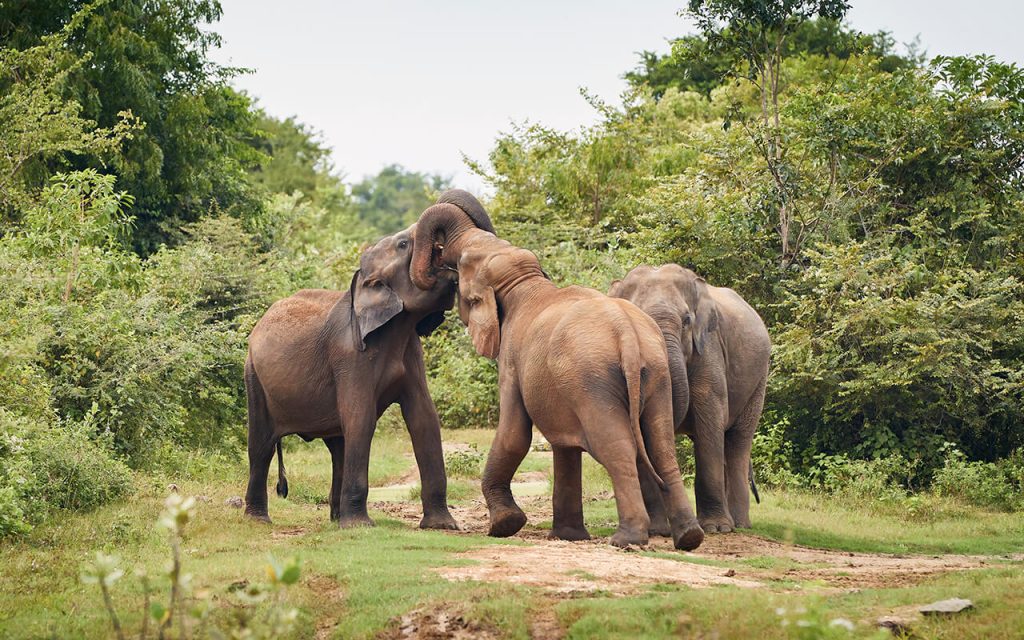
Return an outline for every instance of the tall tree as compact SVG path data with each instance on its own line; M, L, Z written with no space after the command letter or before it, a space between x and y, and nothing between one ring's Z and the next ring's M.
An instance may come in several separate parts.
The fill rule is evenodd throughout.
M66 55L89 60L68 74L64 97L81 104L81 117L110 128L121 120L123 112L130 112L144 125L109 158L92 152L66 157L72 168L99 167L116 173L119 187L134 195L135 201L130 213L136 218L136 247L146 253L173 236L181 223L196 220L213 207L243 218L259 213L261 204L245 172L263 159L251 142L258 136L250 100L225 84L236 71L213 64L206 54L220 43L220 37L204 28L222 15L218 0L111 0L89 3L84 0L14 0L0 4L0 42L6 48L23 49L36 46L43 37L67 30Z
M686 14L693 19L706 45L703 49L685 50L686 43L680 44L682 57L726 56L733 59L732 72L739 73L741 63L746 63L743 76L758 89L760 100L761 130L753 135L776 187L778 201L778 231L781 247L781 263L785 268L796 260L808 227L798 217L784 162L785 151L783 143L779 101L783 65L788 40L800 27L816 17L838 22L844 17L850 6L848 0L690 0Z

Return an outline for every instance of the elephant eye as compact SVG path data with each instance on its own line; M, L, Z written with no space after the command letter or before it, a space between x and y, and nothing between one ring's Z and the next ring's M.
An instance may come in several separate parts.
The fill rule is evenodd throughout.
M689 326L692 322L692 314L688 313L683 317L683 325L685 326Z
M407 248L409 244L408 240L400 240L397 245L399 249L405 249Z

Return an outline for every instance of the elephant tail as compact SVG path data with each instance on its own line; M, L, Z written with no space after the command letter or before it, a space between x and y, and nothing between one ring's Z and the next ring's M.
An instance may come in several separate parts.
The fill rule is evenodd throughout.
M748 461L748 476L750 487L752 491L754 497L757 504L760 504L760 499L758 490L755 481L754 472L752 464L752 461Z
M279 438L276 447L278 462L278 481L276 485L276 491L279 496L286 499L288 495L288 485L285 468L283 460L283 453L281 441Z
M630 423L633 431L639 458L655 480L660 489L664 489L664 482L655 469L647 453L640 422L641 406L642 402L641 395L642 379L644 372L639 359L639 346L634 330L630 328L622 332L620 339L621 366L627 389L627 394Z

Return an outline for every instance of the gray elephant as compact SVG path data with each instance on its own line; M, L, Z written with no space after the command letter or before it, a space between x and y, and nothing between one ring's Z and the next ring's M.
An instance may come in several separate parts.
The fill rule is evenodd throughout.
M694 444L696 469L695 493L698 519L705 532L728 532L737 527L750 527L748 482L756 494L750 463L751 443L762 412L771 348L769 333L756 311L732 289L711 286L692 271L671 263L658 268L642 265L632 270L622 280L613 282L608 295L632 301L654 319L666 339L672 382L676 432L689 434ZM650 480L641 483L652 522L652 533L664 535L669 531L659 492Z
M427 335L443 321L445 311L453 306L456 283L454 271L441 274L434 286L424 290L413 285L408 274L417 225L382 239L363 253L348 292L306 289L273 304L251 332L245 374L249 413L248 448L250 471L246 500L246 514L268 522L266 479L276 446L279 462L278 495L288 495L279 440L293 433L308 441L321 437L332 454L333 474L330 501L331 518L343 526L373 524L366 511L370 444L378 418L390 404L399 403L409 431L422 483L423 528L457 529L446 503L446 481L438 415L428 392L420 336ZM466 191L450 190L438 200L464 207L472 223L492 233L494 229L486 213Z

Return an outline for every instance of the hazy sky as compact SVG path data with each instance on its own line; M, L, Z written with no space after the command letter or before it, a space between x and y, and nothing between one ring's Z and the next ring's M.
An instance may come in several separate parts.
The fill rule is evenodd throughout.
M275 116L294 116L318 129L334 152L335 167L351 182L394 162L414 170L453 176L455 184L478 192L482 183L465 168L460 154L484 161L498 132L510 129L510 123L528 120L566 130L595 122L597 116L578 93L581 86L607 100L615 101L626 85L620 76L635 65L641 49L668 51L667 39L690 31L688 23L676 13L686 0L519 0L515 1L463 0L337 2L326 0L222 0L224 18L213 27L224 37L224 46L212 56L219 62L254 69L234 83L259 99L262 106ZM1024 3L1019 0L853 0L847 21L855 28L869 32L888 29L900 43L918 37L929 54L988 53L1024 65L1024 43L1019 30L1024 21Z

